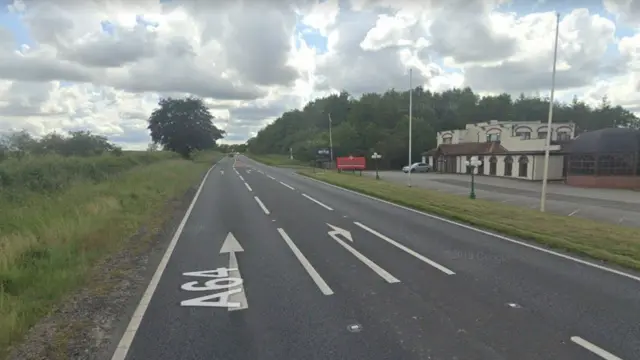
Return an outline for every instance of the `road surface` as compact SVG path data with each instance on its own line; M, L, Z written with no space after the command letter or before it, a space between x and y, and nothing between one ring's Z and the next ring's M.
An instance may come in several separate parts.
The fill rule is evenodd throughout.
M140 303L112 360L164 359L249 360L303 360L354 359L358 360L465 359L577 359L640 359L640 277L584 263L502 238L338 189L294 174L292 170L271 168L241 156L222 160L210 171Z

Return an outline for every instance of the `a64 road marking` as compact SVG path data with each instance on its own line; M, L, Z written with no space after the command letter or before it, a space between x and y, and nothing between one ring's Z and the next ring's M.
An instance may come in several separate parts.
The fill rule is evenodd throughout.
M205 278L210 278L203 284L198 281L193 281L185 283L181 286L181 290L198 292L205 291L227 290L187 300L181 301L181 306L217 307L236 308L242 305L237 302L229 302L229 297L233 294L243 291L242 285L243 279L228 276L230 271L237 271L237 268L217 268L219 269L183 273L184 276L189 276Z

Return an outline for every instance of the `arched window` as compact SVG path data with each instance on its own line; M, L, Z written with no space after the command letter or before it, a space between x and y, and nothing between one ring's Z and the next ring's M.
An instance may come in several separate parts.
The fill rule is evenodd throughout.
M491 156L489 160L490 166L490 175L496 175L497 171L497 159L495 156Z
M527 177L528 175L528 165L529 161L527 156L523 155L521 155L518 161L519 165L519 177Z
M504 160L505 164L504 169L504 176L512 176L513 160L512 156L511 155L507 155Z

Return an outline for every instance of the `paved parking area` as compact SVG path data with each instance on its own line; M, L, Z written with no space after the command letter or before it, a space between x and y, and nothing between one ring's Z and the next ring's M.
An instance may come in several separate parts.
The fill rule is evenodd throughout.
M558 183L548 183L546 210L557 214L580 217L634 227L640 227L640 192L626 190L606 189L591 189L577 188ZM478 198L534 209L539 209L540 200L541 182L534 182L482 176L476 176L476 194ZM470 187L470 175L428 173L411 174L412 185L462 196L468 196ZM379 173L383 180L407 184L407 174L397 171L387 171ZM375 176L375 172L363 172L368 176Z

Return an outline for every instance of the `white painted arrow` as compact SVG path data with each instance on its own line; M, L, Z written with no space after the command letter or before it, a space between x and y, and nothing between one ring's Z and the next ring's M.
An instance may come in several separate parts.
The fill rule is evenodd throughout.
M220 253L228 253L230 257L229 262L229 278L237 278L242 279L237 261L236 252L244 252L243 248L232 233L230 232L225 239L221 248ZM248 308L247 298L245 292L244 285L240 285L241 290L240 292L232 293L229 297L229 302L235 302L241 305L237 307L229 307L228 311L241 310Z
M399 280L385 270L363 255L340 238L340 235L353 243L353 239L349 231L327 223L327 224L332 230L327 233L331 237L351 253L358 259L370 268L375 272L381 277L389 283L397 283L401 281Z

